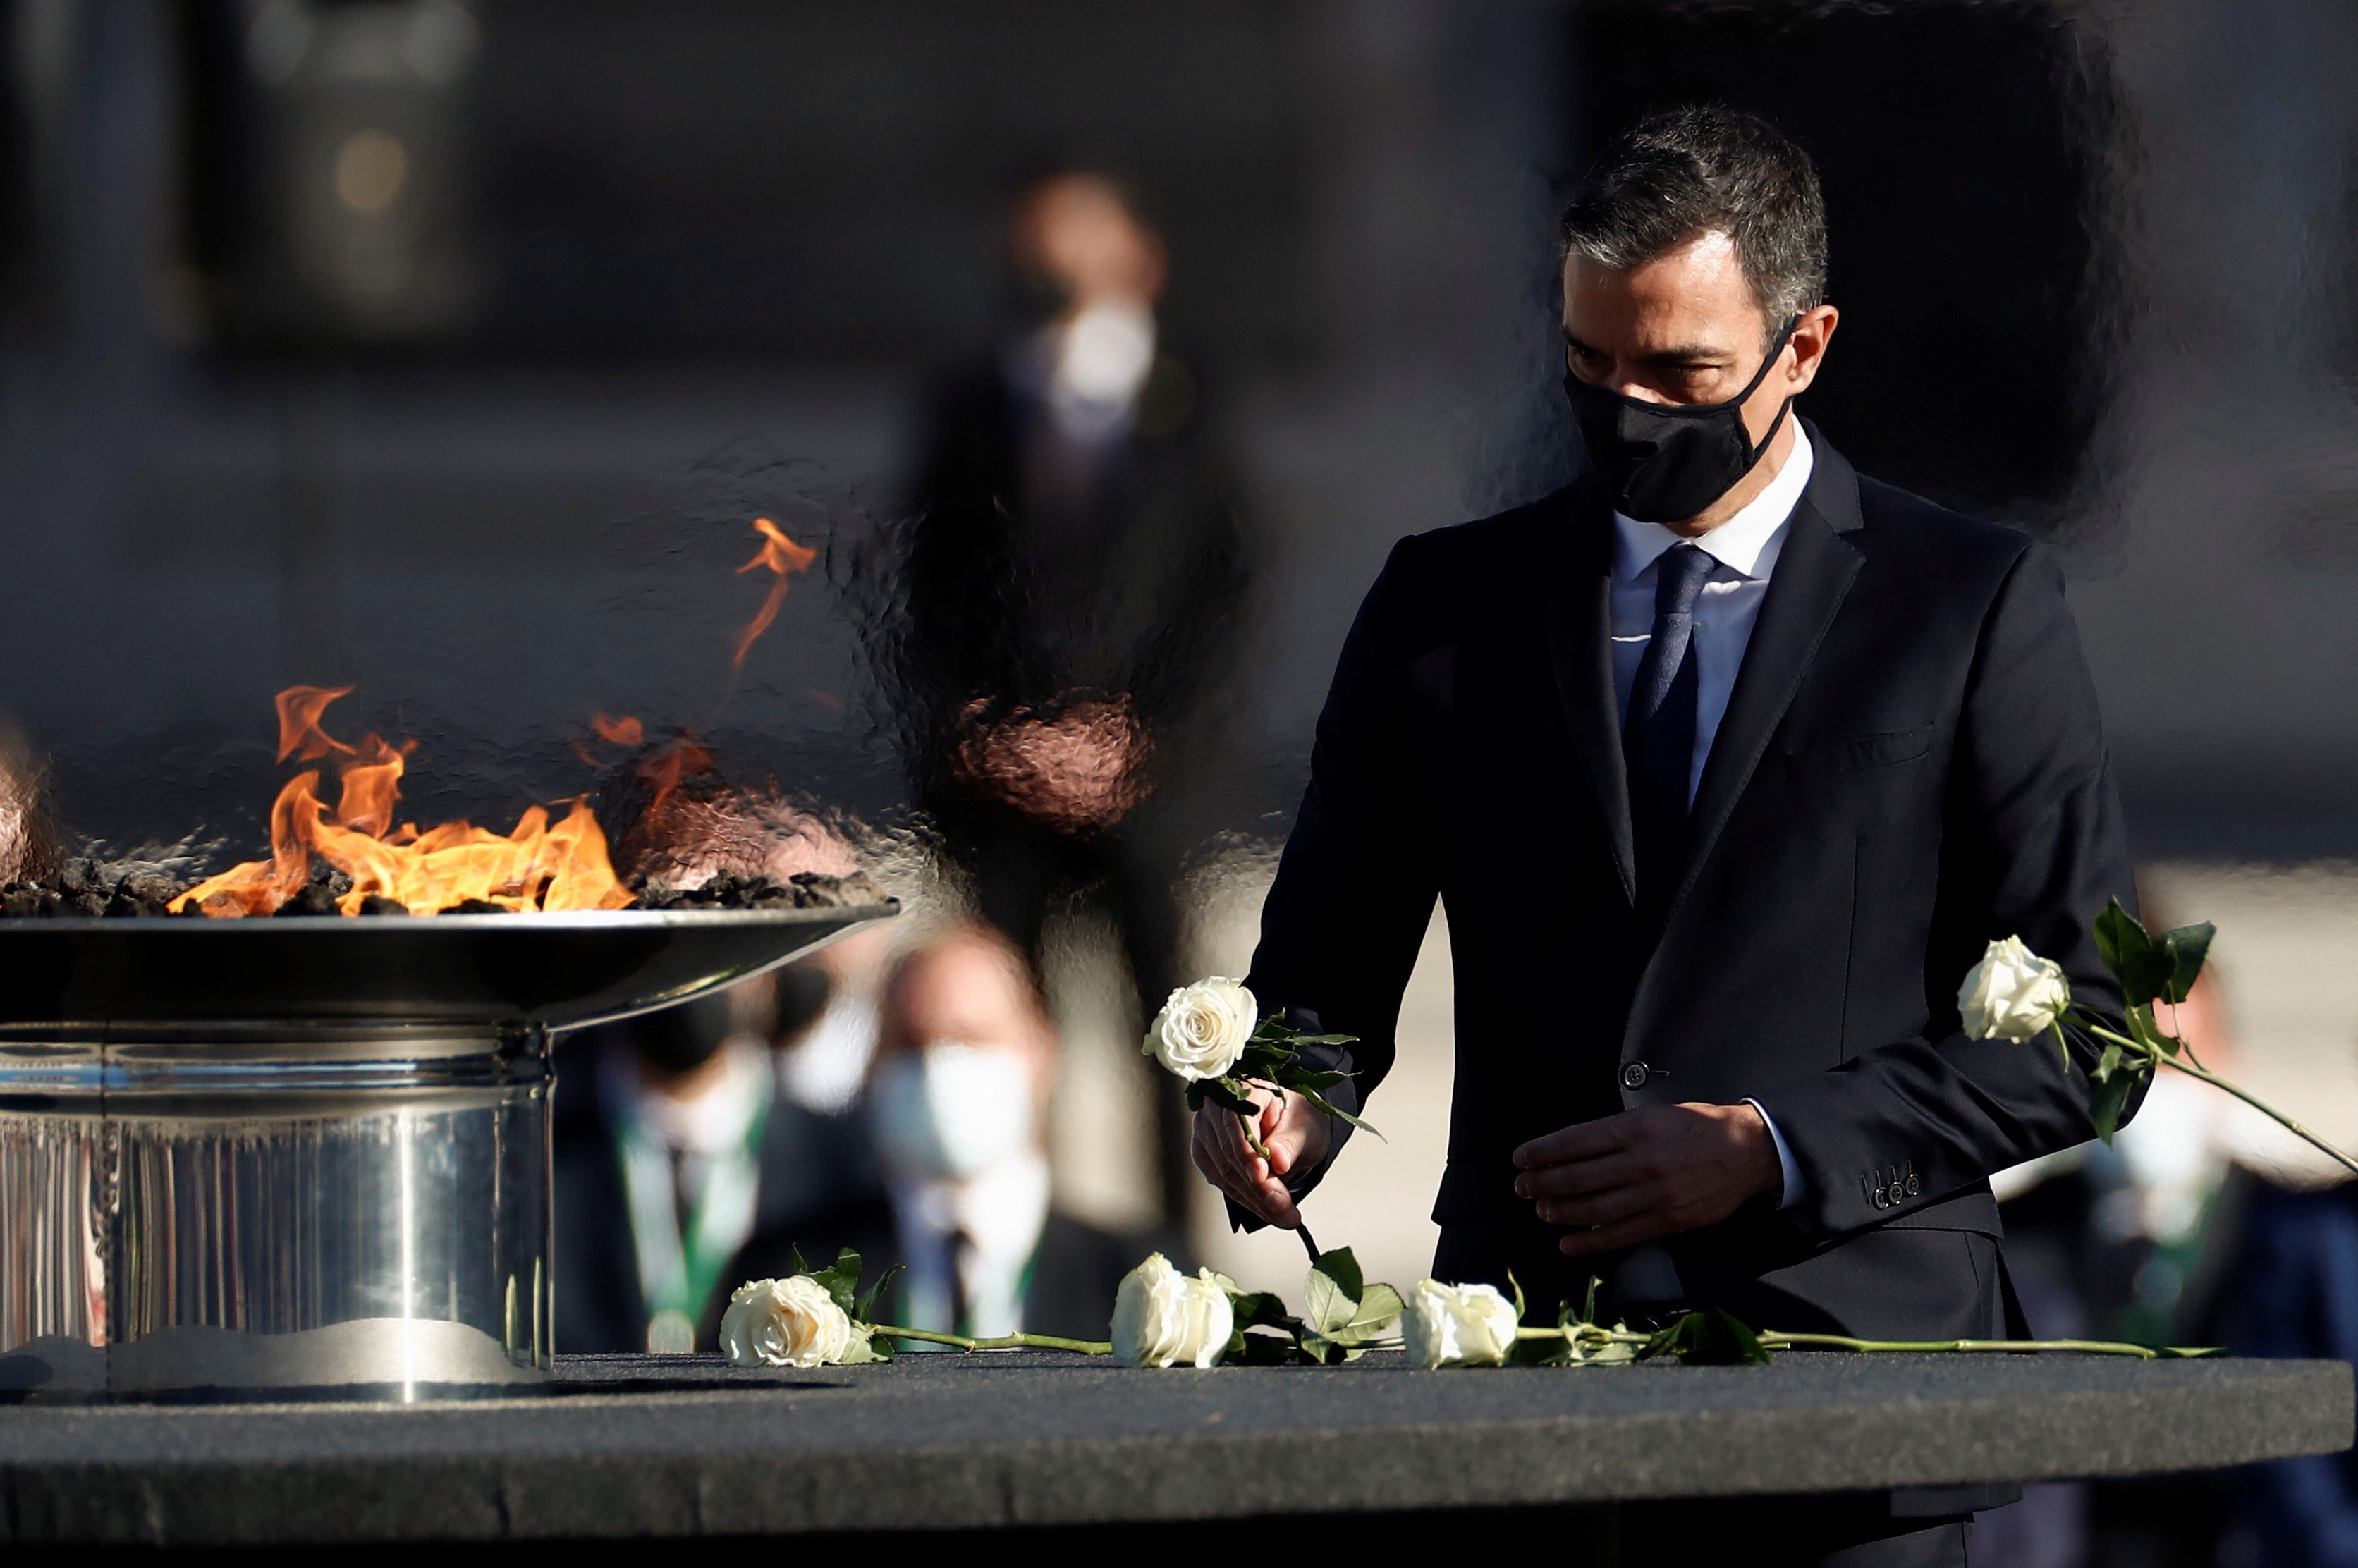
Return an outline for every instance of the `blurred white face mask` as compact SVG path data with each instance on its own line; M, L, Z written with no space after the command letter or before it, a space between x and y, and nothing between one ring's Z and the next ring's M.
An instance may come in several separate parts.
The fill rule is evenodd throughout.
M1032 1075L1022 1059L1011 1053L952 1043L935 1043L919 1051L898 1053L879 1067L870 1094L869 1117L881 1156L893 1174L922 1180L967 1181L1028 1148L1033 1140L1035 1117Z

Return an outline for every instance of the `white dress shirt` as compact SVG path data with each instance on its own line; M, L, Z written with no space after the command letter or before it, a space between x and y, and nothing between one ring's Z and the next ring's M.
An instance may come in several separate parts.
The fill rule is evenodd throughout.
M1692 804L1789 530L1790 520L1813 469L1813 449L1797 420L1792 452L1761 493L1725 523L1693 542L1715 562L1696 600L1688 656L1698 660L1694 746L1687 788ZM1636 520L1617 514L1610 600L1613 667L1618 708L1624 719L1653 623L1660 557L1683 538L1660 524ZM1768 1126L1778 1152L1783 1182L1779 1208L1792 1207L1803 1196L1799 1170L1788 1145L1763 1107L1747 1099Z

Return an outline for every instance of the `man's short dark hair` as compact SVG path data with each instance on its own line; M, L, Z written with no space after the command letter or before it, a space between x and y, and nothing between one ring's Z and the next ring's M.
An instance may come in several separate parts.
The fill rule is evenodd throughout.
M1769 123L1753 114L1719 106L1692 106L1650 116L1613 141L1589 173L1563 214L1561 235L1566 250L1616 271L1639 266L1712 232L1726 232L1771 330L1823 301L1828 242L1817 172L1807 154Z

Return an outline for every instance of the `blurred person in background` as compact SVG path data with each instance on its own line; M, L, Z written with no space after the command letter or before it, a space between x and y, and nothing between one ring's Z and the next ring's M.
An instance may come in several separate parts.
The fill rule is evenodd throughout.
M1024 1331L1092 1339L1104 1337L1121 1276L1161 1241L1100 1230L1055 1210L1045 1132L1057 1065L1055 1039L1026 965L1002 935L974 925L922 946L898 962L883 988L881 1033L866 1102L867 1119L891 1195L897 1260L906 1267L882 1314L904 1325L985 1336Z
M1016 276L1047 315L944 386L925 442L888 650L918 801L937 828L946 855L969 880L978 910L1039 973L1044 925L1053 902L1094 892L1117 925L1148 1015L1174 983L1180 923L1174 891L1185 853L1206 832L1182 820L1211 755L1213 698L1227 689L1249 579L1242 535L1193 373L1166 349L1155 313L1169 274L1164 244L1121 183L1100 172L1066 169L1024 185L1011 208L1008 240ZM1173 1214L1186 1193L1184 1119L1170 1099L1163 1185Z
M815 953L751 984L773 986L782 1091L795 1103L821 1116L837 1117L850 1111L860 1098L875 1052L879 1018L878 993L890 963L897 921L855 930Z
M815 1112L781 1092L764 989L741 988L585 1032L567 1045L554 1111L555 1264L562 1346L568 1353L712 1350L730 1292L747 1279L790 1274L795 1248L814 1262L880 1234L886 1221L882 1193L857 1124Z

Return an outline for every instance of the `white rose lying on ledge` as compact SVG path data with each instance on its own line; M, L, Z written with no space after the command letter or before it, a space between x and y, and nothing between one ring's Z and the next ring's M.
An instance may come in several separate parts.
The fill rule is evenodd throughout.
M1234 1330L1234 1309L1226 1291L1207 1269L1193 1279L1181 1273L1158 1251L1125 1276L1119 1286L1109 1331L1116 1360L1128 1367L1167 1368L1176 1364L1206 1368L1217 1365L1228 1347Z
M720 1346L734 1366L810 1368L839 1362L851 1347L855 1334L849 1316L814 1279L800 1274L784 1280L768 1279L749 1281L733 1292L719 1329Z
M1404 1345L1413 1364L1424 1368L1502 1365L1517 1341L1517 1309L1495 1287L1486 1284L1455 1285L1426 1278L1405 1295L1403 1320Z

